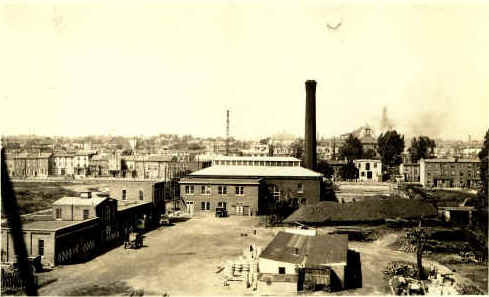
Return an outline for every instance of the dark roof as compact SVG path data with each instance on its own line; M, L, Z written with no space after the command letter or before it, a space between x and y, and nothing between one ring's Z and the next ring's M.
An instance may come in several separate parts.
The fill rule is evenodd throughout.
M296 264L315 265L324 265L338 263L346 263L348 244L348 239L347 235L328 235L310 236L283 232L279 232L276 236L262 252L259 257L272 260Z
M221 184L252 185L257 185L260 183L261 179L215 179L193 178L185 178L180 180L181 185L182 184L211 184L216 185Z
M320 202L316 204L302 206L283 221L289 223L301 222L315 224L321 224L331 222L365 222L382 220L388 218L410 218L436 216L437 212L436 208L430 203L419 200L395 199L388 199L384 200L365 200L357 202L347 203L325 202Z

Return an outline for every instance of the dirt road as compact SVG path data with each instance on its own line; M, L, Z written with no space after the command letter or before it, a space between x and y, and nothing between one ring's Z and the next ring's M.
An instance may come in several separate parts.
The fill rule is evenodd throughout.
M202 296L231 295L249 295L253 292L244 288L244 284L235 282L226 288L216 274L217 266L227 261L236 259L250 243L255 243L257 247L265 247L279 229L254 228L258 221L256 217L236 217L224 218L204 217L182 222L170 227L162 227L146 234L143 248L136 250L127 250L120 246L86 263L59 267L50 272L45 272L43 277L57 278L57 281L40 288L40 295L102 295L99 290L94 292L93 288L105 288L104 294L120 294L121 289L114 285L122 283L135 289L144 289L146 295L161 295L165 293L172 295L198 295ZM338 295L380 295L388 293L383 278L383 269L390 261L399 260L415 261L414 255L390 250L387 246L396 236L389 235L383 239L372 243L350 242L348 247L360 253L363 287L338 293ZM447 268L438 264L440 272ZM246 237L241 236L241 233L248 233ZM257 235L253 234L252 230L257 230ZM425 265L430 265L430 261L425 261ZM279 290L276 294L282 294Z

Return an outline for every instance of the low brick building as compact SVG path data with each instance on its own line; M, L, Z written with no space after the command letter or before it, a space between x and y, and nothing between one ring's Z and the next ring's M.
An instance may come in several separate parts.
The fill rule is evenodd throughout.
M419 161L420 167L420 181L423 186L428 187L453 188L453 187L468 188L478 188L480 183L480 160L476 159L462 159L452 158L450 159L422 159Z
M186 205L186 210L193 215L197 214L212 213L216 207L225 207L230 214L245 215L260 215L266 212L267 199L272 198L276 201L288 199L296 199L299 204L307 204L319 202L322 198L321 186L323 175L314 171L297 166L286 167L276 166L212 166L192 173L180 181L180 196Z
M149 202L152 205L151 216L153 223L159 222L159 216L165 212L165 182L156 180L127 180L121 179L119 180L108 180L104 181L103 185L106 189L112 198L122 202L136 202L145 203Z
M87 220L79 221L49 220L37 220L29 222L25 222L23 225L24 238L28 256L41 256L41 264L49 266L53 266L67 263L88 257L96 252L96 246L99 239L100 229L99 218L92 218ZM1 248L2 262L15 262L16 258L11 233L11 228L7 226L2 226L1 235Z

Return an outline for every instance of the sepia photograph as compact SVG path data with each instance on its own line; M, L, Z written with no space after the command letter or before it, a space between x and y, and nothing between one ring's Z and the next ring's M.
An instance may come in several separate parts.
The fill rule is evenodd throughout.
M488 295L489 5L489 1L421 0L331 0L140 0L114 1L4 0L0 5L1 296L303 296Z

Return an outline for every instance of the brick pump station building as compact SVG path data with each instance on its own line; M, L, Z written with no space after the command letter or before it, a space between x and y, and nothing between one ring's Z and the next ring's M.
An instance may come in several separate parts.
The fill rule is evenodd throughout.
M297 199L298 204L312 204L320 201L323 194L321 188L323 178L322 174L299 166L300 160L290 157L225 157L227 158L212 163L219 164L193 172L180 180L180 194L186 210L189 215L212 215L216 212L216 208L223 208L231 215L261 215L266 213L267 198L277 201L288 199Z

